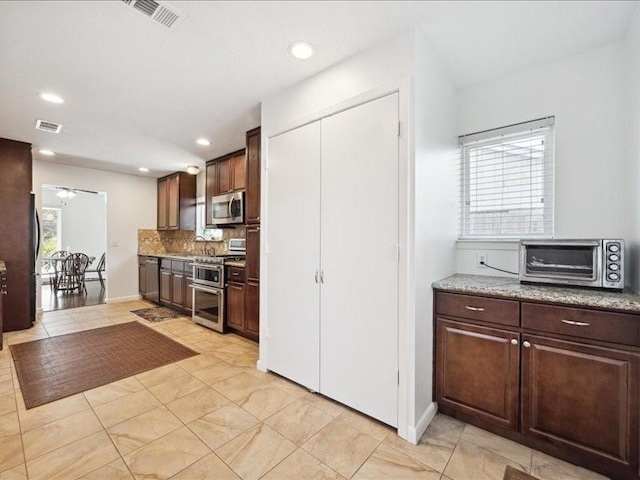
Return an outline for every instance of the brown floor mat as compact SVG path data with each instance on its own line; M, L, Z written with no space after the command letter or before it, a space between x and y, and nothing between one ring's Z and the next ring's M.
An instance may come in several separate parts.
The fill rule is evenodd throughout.
M510 466L507 466L504 475L503 480L537 480L536 478L526 473L516 469Z
M165 320L179 318L185 315L165 307L153 307L151 308L133 310L130 312L148 321L153 322L157 322Z
M121 324L89 330L10 346L25 404L28 409L171 363L199 354L198 353L137 322Z

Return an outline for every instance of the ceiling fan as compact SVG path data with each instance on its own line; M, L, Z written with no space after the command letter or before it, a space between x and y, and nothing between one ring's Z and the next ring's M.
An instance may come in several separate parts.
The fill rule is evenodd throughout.
M75 188L57 186L53 186L52 189L57 190L56 196L63 198L72 198L76 196L78 192L93 194L97 194L100 192L88 190Z

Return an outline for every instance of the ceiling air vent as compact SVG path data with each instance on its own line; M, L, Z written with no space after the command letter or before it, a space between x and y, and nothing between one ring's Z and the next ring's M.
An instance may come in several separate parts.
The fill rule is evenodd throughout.
M60 133L61 129L62 129L62 125L47 121L39 119L38 118L35 128L39 130L51 133Z
M122 0L123 3L143 13L153 20L167 28L174 28L179 19L183 18L183 15L181 14L173 8L154 0Z

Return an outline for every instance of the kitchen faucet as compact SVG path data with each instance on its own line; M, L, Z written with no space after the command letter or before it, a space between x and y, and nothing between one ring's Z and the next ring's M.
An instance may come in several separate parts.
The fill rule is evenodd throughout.
M210 255L211 253L207 248L207 246L208 240L204 237L200 235L197 235L193 237L192 242L197 241L195 240L200 239L204 241L203 254L204 255ZM215 252L215 247L214 249L214 254Z

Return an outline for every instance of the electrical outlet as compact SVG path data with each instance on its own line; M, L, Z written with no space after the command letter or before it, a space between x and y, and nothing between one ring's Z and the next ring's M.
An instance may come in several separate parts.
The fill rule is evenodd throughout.
M486 268L485 264L488 262L488 254L484 252L482 253L478 253L477 256L477 267L480 268Z

